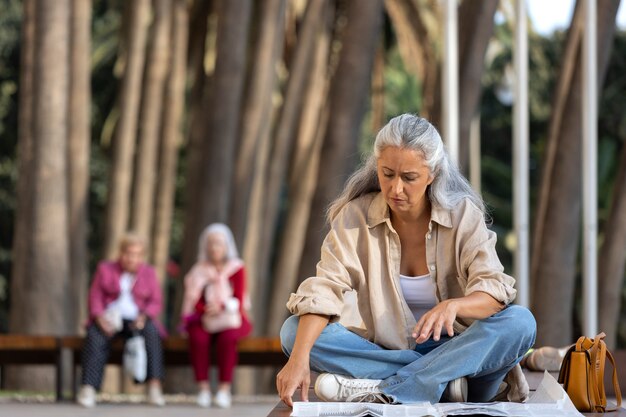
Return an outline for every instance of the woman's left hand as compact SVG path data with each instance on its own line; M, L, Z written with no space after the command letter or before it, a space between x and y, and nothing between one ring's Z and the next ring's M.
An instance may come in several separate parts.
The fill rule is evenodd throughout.
M145 314L140 314L135 320L133 323L133 328L137 329L138 330L142 330L145 326L145 325L147 318Z
M414 329L412 335L415 339L417 344L421 344L431 337L438 342L444 329L451 338L454 334L453 324L457 316L458 306L454 299L449 299L439 303L421 317Z
M205 307L205 312L210 315L215 315L219 313L223 310L223 307L219 305L213 304L207 304Z

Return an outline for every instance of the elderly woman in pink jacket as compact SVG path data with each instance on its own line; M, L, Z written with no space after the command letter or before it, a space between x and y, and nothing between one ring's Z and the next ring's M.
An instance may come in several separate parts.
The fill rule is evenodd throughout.
M166 333L157 318L162 308L162 295L155 270L144 262L146 246L144 239L130 232L122 238L119 245L119 255L117 261L102 261L97 268L89 292L89 321L85 343L82 354L82 385L78 398L78 403L88 408L95 406L96 391L100 388L104 369L109 353L111 341L115 336L127 339L134 334L138 333L144 337L147 356L147 369L146 378L149 388L149 403L159 406L164 406L161 384L164 374L161 338Z

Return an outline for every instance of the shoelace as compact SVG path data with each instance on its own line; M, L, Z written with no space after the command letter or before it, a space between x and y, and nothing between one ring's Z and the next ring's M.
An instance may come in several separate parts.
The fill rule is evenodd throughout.
M377 403L390 404L391 402L389 398L385 395L379 392L374 392L368 391L370 392L359 392L347 397L345 402L362 402Z
M381 392L378 388L378 382L374 382L359 380L347 380L343 382L337 381L340 387L339 398L349 398L365 394L376 394Z

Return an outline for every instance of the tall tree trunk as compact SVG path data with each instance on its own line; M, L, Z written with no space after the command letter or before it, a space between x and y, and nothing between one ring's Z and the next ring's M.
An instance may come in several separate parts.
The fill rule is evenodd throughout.
M69 205L70 277L72 299L70 315L70 328L74 332L81 333L87 314L87 291L89 278L88 269L87 235L88 231L88 208L90 145L91 140L90 127L91 85L90 81L91 69L91 0L72 0L71 35L70 69L71 73L70 80L68 126L69 130L68 163Z
M556 139L561 128L564 110L575 69L579 64L578 59L578 52L582 30L582 19L579 4L577 3L568 32L565 47L561 59L561 66L552 100L552 109L545 154L543 156L541 180L534 217L535 218L531 261L531 288L537 288L539 279L537 269L539 265L536 261L540 255L539 251L542 250L543 229L549 202L550 185L554 174L554 166L559 143Z
M206 116L205 135L202 152L203 157L201 174L202 182L199 192L201 209L200 218L202 226L215 221L227 222L231 196L231 186L234 169L235 154L245 78L249 23L251 12L251 0L219 0L217 4L218 27L217 32L217 50L216 63ZM196 237L201 230L195 230Z
M19 83L19 100L17 157L18 169L15 226L13 245L13 254L11 288L11 296L13 300L22 299L28 287L27 283L32 274L29 260L33 258L32 247L33 185L34 153L33 111L34 107L34 84L36 0L24 0L21 34L20 76ZM27 315L11 313L9 317L9 331L16 333L21 333L28 319ZM17 308L15 300L11 305L11 312Z
M544 182L541 187L547 187L540 197L546 198L544 213L537 213L536 219L535 232L541 234L538 241L539 246L534 248L531 270L535 278L533 310L538 322L537 344L560 346L572 342L572 317L580 223L581 189L580 176L571 174L579 172L581 157L581 126L575 123L562 123L562 121L582 120L581 113L582 83L579 62L581 42L579 40L572 75L572 81L565 92L566 96L562 114L553 114L553 120L561 121L560 129L553 128L551 123L550 132L557 135L548 137L550 142L556 141L552 162L545 162L545 167L551 167L551 173L547 173L550 182ZM619 2L599 2L597 21L598 85L602 87L606 72L615 28L615 19ZM570 63L564 62L562 71L569 71L568 67ZM542 229L537 229L538 222L542 223ZM554 299L559 299L561 303L555 304Z
M613 199L610 211L603 232L604 238L599 255L600 260L598 269L599 291L599 300L603 300L599 304L599 328L607 333L606 342L610 349L615 349L618 330L619 315L621 307L622 290L624 281L624 274L626 259L626 217L623 213L626 213L626 146L623 146L619 169L614 182Z
M385 83L384 73L385 65L385 49L384 42L380 41L376 49L372 78L371 107L372 105L371 118L371 127L373 132L377 132L385 125Z
M164 288L171 235L171 230L175 197L175 189L179 147L182 136L183 113L185 101L185 90L189 12L187 6L187 0L174 0L171 6L172 23L171 27L172 51L162 113L163 125L160 152L160 156L155 207L155 216L153 236L153 260L161 281L161 287Z
M113 142L113 158L111 163L106 214L106 225L104 251L104 257L111 258L116 254L118 242L128 226L131 181L133 170L133 159L141 93L141 81L145 59L145 48L150 9L150 0L136 0L125 4L130 15L125 38L127 44L125 66L119 98L119 118Z
M187 132L187 144L185 148L186 161L185 204L185 212L183 230L182 256L181 263L183 272L187 272L196 259L197 243L199 231L203 226L200 214L201 208L197 201L198 191L201 187L202 153L202 145L205 134L205 116L208 111L208 98L211 83L205 71L205 54L214 52L214 45L206 45L209 28L207 22L211 7L201 9L198 13L204 13L204 18L192 15L194 21L199 21L203 23L192 27L195 32L190 32L189 49L190 56L189 61L190 69L191 89L189 101L189 114ZM182 283L177 286L176 297L176 307L182 300ZM207 46L213 47L210 51L206 50Z
M439 101L440 89L439 63L440 59L435 52L433 39L439 37L439 35L430 36L425 23L424 9L417 6L413 0L386 0L385 5L397 36L399 49L405 68L414 73L421 83L422 89L422 107L420 111L422 115L430 120L434 125L438 125L440 117ZM432 12L436 14L440 11L438 8Z
M481 78L484 71L485 54L491 37L493 33L494 17L499 1L495 0L464 0L459 7L459 13L462 17L459 21L458 37L459 41L459 83L461 87L459 93L459 159L458 163L464 174L469 175L469 150L471 123L478 110L482 89L482 83Z
M214 0L194 0L189 13L189 22L188 35L189 41L187 47L188 51L187 56L187 68L189 72L188 77L192 84L196 84L197 80L195 75L200 74L204 77L204 71L205 51L209 12L211 12ZM200 67L201 73L197 72Z
M322 21L324 7L328 6L328 2L308 2L301 34L290 69L285 95L275 131L275 137L270 151L266 153L261 152L261 158L257 162L260 175L256 175L253 184L257 198L253 198L248 217L249 221L244 250L244 258L249 266L249 283L251 297L256 301L254 317L262 324L267 311L269 271L280 201L281 190L284 183L288 162L291 152L296 125L302 106L302 100L309 73L316 33Z
M149 238L152 231L154 207L159 139L161 128L163 96L168 68L170 44L170 26L171 0L154 0L154 17L151 32L143 83L140 119L139 124L139 135L138 150L136 158L136 172L134 178L133 196L131 208L131 228L140 235Z
M331 83L329 103L329 118L324 141L322 147L320 163L325 167L319 171L316 191L312 206L307 233L307 239L300 266L299 278L307 277L315 273L315 266L319 258L320 248L326 229L324 214L328 205L340 192L343 182L354 168L361 123L363 118L375 51L382 24L383 6L382 0L376 1L372 0L367 2L349 2L347 6L347 22L342 35L339 63Z
M272 118L272 96L276 82L276 63L283 44L284 27L286 0L267 0L261 4L261 17L258 29L257 42L251 68L251 79L240 125L241 137L239 144L233 187L236 191L233 196L230 222L236 242L240 245L244 243L248 205L252 186L255 161L261 141L268 140Z
M280 240L269 306L266 334L277 336L288 312L285 307L286 300L297 285L298 268L306 236L306 227L309 220L312 199L315 192L322 143L329 111L325 111L328 94L328 61L330 46L333 14L326 8L326 24L319 33L314 60L303 106L308 111L302 112L289 182L289 207L286 220Z
M69 330L68 310L69 298L69 258L67 168L67 120L69 73L69 29L71 5L71 0L62 0L52 3L46 0L36 1L34 80L33 137L34 150L32 186L32 205L31 230L29 266L28 275L12 277L21 281L21 291L13 295L10 315L25 317L19 329L10 329L24 334L66 334ZM8 383L15 388L27 387L38 389L51 386L51 372L25 369L22 372L9 373Z

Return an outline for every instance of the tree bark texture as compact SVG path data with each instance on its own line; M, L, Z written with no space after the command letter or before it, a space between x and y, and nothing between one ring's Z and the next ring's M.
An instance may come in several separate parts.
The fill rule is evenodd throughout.
M615 178L612 203L608 218L603 229L604 240L600 249L598 266L599 300L603 300L599 304L599 328L607 333L606 342L610 349L615 349L617 340L619 317L620 312L626 259L626 220L626 177L626 146L623 146L618 172Z
M130 14L129 24L126 29L126 64L119 95L119 118L113 142L113 156L110 169L106 215L104 258L111 258L116 254L118 241L125 232L129 223L129 213L131 197L131 181L133 173L133 159L137 129L145 54L147 31L150 9L150 0L136 0L125 4Z
M164 288L169 251L174 208L176 179L179 149L182 137L183 112L185 105L185 88L189 13L186 0L174 0L171 5L172 14L171 35L172 52L162 111L163 124L161 138L160 157L158 167L157 191L155 197L155 216L153 236L153 260L160 279L162 288Z
M259 161L259 167L265 174L255 178L254 187L258 187L262 198L257 201L261 204L250 207L261 210L259 215L250 215L250 231L246 239L244 252L252 274L249 280L252 298L259 300L255 310L255 315L262 323L267 312L263 307L269 299L269 273L273 246L281 202L281 192L283 188L288 166L288 161L291 156L296 129L302 107L304 93L310 76L316 34L323 21L324 9L329 6L327 2L308 2L300 37L293 59L282 108L279 115L269 158Z
M550 182L542 184L550 191L541 196L548 198L543 215L542 228L534 231L541 234L538 248L533 252L536 256L531 261L531 274L535 275L534 298L532 302L533 311L538 321L537 346L546 345L560 346L573 342L572 314L574 305L574 294L580 226L581 196L581 180L579 176L571 174L580 172L581 154L581 126L570 121L582 121L581 106L582 83L579 62L582 42L578 42L578 46L572 74L572 81L567 90L562 115L554 116L569 123L562 123L559 129L549 129L557 134L548 141L557 141L551 167ZM619 3L604 1L599 3L597 19L598 87L602 86L606 74L615 27L615 19ZM564 62L564 69L569 64ZM559 303L553 303L558 299Z
M436 127L439 123L440 115L440 77L439 73L440 67L440 58L436 53L433 39L438 38L439 34L431 35L425 23L424 10L418 7L413 0L385 0L385 7L392 22L397 38L399 49L405 68L414 73L421 83L422 91L422 98L421 115L429 119Z
M284 40L284 27L286 0L269 0L261 3L261 17L256 38L258 39L251 65L251 78L248 89L242 117L240 123L240 138L235 164L233 187L236 191L233 195L230 222L236 242L243 245L246 230L247 212L253 181L253 175L260 142L268 140L272 121L272 97L276 84L276 66Z
M141 108L139 121L138 144L131 211L131 229L147 239L151 236L153 223L159 141L161 129L164 90L168 70L170 45L171 4L173 0L154 0L154 17L149 38L149 44L143 82Z
M19 83L18 146L17 150L18 168L15 226L13 245L13 254L11 292L13 300L18 300L23 297L28 279L32 276L30 260L33 256L32 247L32 224L34 151L33 111L34 101L35 32L36 10L36 0L24 0L21 34L20 76ZM12 302L9 318L9 330L19 334L29 317L22 314L12 314L19 309L16 302Z
M202 165L200 203L201 204L200 221L201 228L212 222L227 222L231 198L231 188L242 99L245 81L247 46L251 4L250 0L219 0L217 4L217 16L218 22L216 63L206 116L205 134L202 151L203 158ZM202 230L195 230L195 236L199 235Z
M88 243L89 171L91 136L90 112L91 104L91 0L72 0L70 64L69 116L68 157L70 263L70 280L72 299L70 317L70 328L73 332L82 333L87 315L87 292L89 280L88 261Z
M33 172L31 188L32 196L32 211L28 210L32 239L29 243L28 269L23 276L15 276L12 280L20 280L18 292L12 295L11 317L24 317L17 332L24 334L66 334L69 330L68 306L70 299L69 275L70 271L69 256L67 170L68 125L67 120L69 77L69 31L71 0L64 0L52 3L45 0L36 1L34 68L33 76L34 94L32 119L33 125ZM33 390L51 388L52 373L45 370L25 368L7 375L7 386L14 389L28 387Z
M69 255L67 169L67 151L68 141L67 117L69 82L69 27L71 4L70 0L61 0L53 4L45 0L37 0L37 13L35 79L34 128L35 158L33 185L34 197L32 226L33 240L32 245L33 257L30 261L32 265L32 275L25 279L31 280L21 300L15 300L28 318L23 330L27 333L62 334L69 330L67 312L69 288Z
M498 7L499 0L464 0L460 5L458 15L460 16L458 33L459 51L459 130L459 159L458 164L464 174L469 177L469 151L471 123L479 108L479 104L482 91L482 85L481 78L484 71L486 50L493 33L494 21L494 15Z
M299 127L289 182L288 208L287 215L280 239L269 306L269 314L265 334L277 336L288 312L285 308L285 303L298 284L298 269L306 236L306 229L309 219L312 199L315 192L322 142L328 117L327 103L329 81L327 69L332 33L332 13L326 8L325 24L320 31L311 70L312 72L305 96L304 107L308 110L301 113Z
M203 17L190 15L194 22L202 21L191 26L194 31L189 34L189 41L190 65L194 65L190 69L191 88L189 102L189 111L187 133L187 142L185 148L186 161L185 190L185 211L182 256L182 272L187 272L196 260L199 230L203 227L200 214L201 208L197 201L199 190L201 186L202 154L203 139L205 135L206 115L208 111L208 96L210 91L211 79L205 72L205 54L214 53L214 45L207 45L206 41L209 36L207 32L210 28L207 23L211 7L201 9L198 13L204 13ZM177 286L176 304L178 307L182 296L182 285Z
M386 121L385 108L385 80L384 76L385 62L385 49L384 42L382 41L377 45L374 61L373 74L372 72L371 105L372 109L371 114L371 124L372 132L378 132L384 125Z
M340 192L343 183L354 168L360 127L364 116L366 99L369 88L374 55L382 24L383 5L382 1L349 2L347 6L347 22L342 35L339 62L331 83L329 102L329 118L321 153L320 164L325 168L319 171L316 190L312 205L310 218L307 231L307 239L300 266L299 278L305 278L315 273L315 266L319 258L321 244L327 229L325 222L325 212L328 205Z

